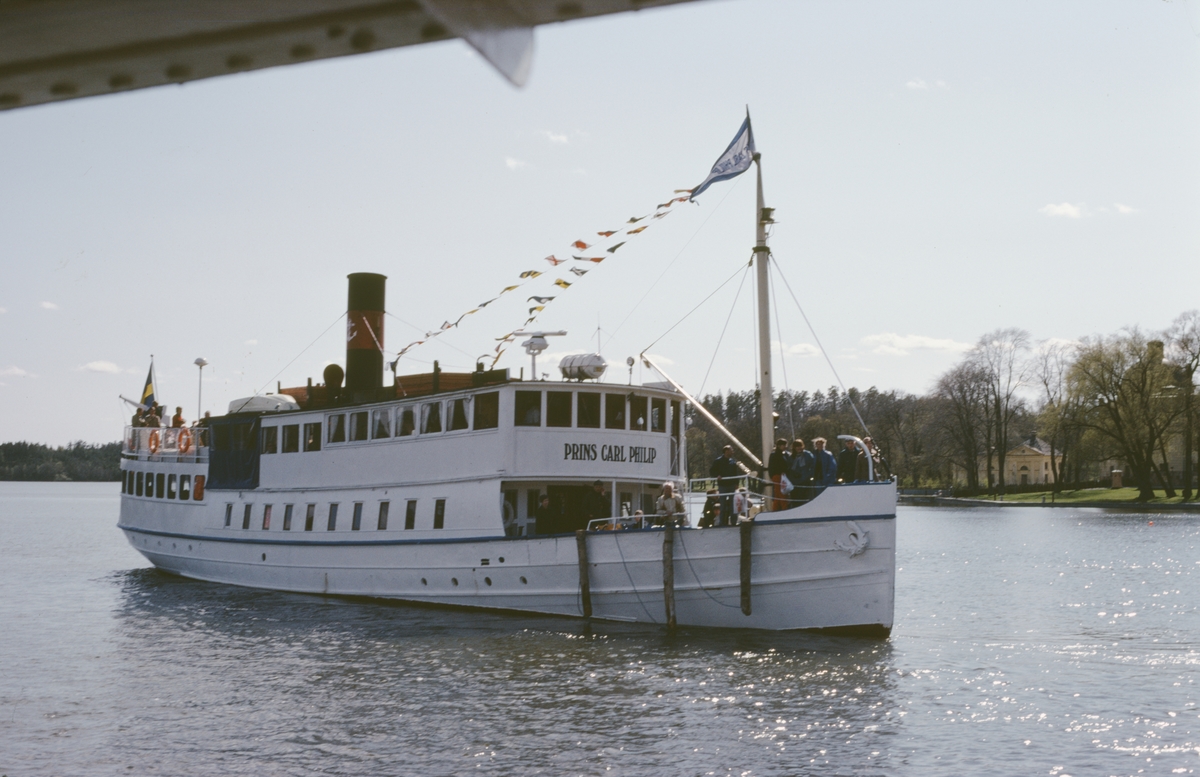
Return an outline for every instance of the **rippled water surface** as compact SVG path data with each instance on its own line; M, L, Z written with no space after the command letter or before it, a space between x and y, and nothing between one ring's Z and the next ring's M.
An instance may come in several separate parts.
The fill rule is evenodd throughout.
M240 589L179 579L152 571L116 530L117 484L0 484L0 775L337 775L653 775L1156 775L1200 773L1200 585L1200 516L1110 513L1096 510L902 508L898 523L897 627L888 641L743 632L665 634L660 628L596 625L558 619L451 612Z

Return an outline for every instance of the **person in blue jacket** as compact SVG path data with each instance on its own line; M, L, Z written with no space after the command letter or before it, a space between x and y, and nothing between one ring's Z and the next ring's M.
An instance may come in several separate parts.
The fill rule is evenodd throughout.
M815 458L811 451L806 450L804 441L800 439L794 439L792 447L792 454L789 466L788 476L793 485L793 491L791 495L792 504L806 502L812 495L813 475L815 464Z
M813 440L815 464L814 473L814 486L821 487L833 485L837 483L837 462L832 453L825 449L826 442L825 438L818 437Z

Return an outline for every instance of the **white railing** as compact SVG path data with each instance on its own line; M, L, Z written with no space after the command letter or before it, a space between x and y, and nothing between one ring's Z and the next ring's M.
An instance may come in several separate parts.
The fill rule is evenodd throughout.
M132 427L127 425L124 433L123 454L133 457L185 456L190 457L207 458L208 450L208 437L212 432L207 428Z

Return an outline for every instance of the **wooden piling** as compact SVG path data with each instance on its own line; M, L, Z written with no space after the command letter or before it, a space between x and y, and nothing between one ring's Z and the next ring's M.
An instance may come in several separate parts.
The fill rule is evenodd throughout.
M753 521L748 521L740 524L740 573L741 607L743 614L747 616L751 615L751 568L752 558L751 549L752 529L754 525Z
M579 576L583 613L584 618L590 618L592 614L592 607L590 594L589 567L587 552L587 532L583 530L576 530L576 536L579 570Z
M675 527L673 521L669 521L665 527L663 545L663 578L665 611L668 630L674 630L676 626L676 618L674 588L674 568L673 564L674 548L674 537Z

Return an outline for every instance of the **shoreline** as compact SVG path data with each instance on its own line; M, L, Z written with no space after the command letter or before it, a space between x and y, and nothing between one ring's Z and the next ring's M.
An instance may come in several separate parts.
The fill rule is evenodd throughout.
M933 496L912 496L900 495L897 503L901 505L957 507L1015 507L1038 508L1089 508L1112 509L1139 512L1171 512L1200 513L1200 502L1170 504L1156 503L1144 503L1121 500L1080 502L1064 501L1055 502L1011 501Z

